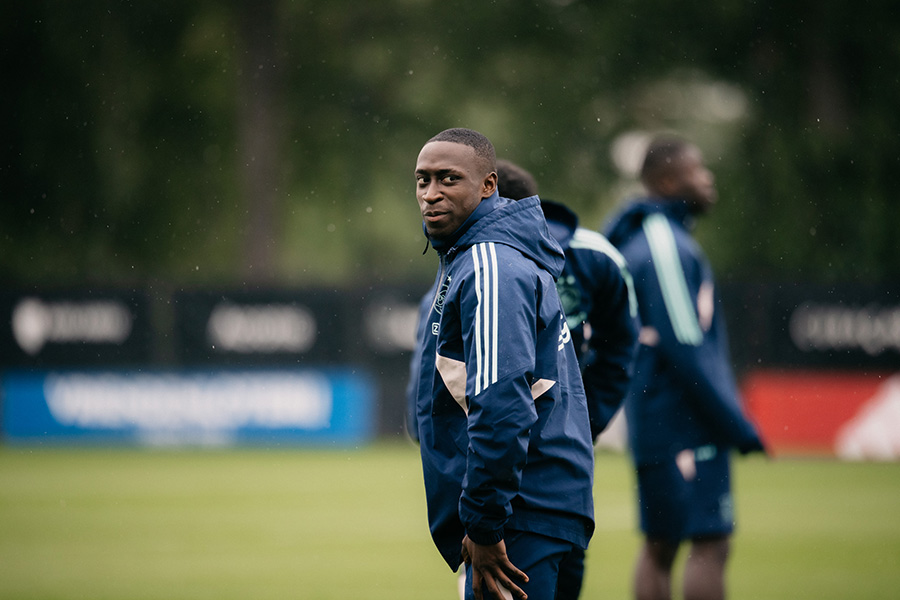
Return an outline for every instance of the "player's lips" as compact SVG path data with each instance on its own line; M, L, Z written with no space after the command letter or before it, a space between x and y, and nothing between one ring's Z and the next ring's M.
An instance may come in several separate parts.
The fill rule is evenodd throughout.
M447 213L443 212L433 211L428 211L423 214L424 220L431 222L438 221L445 217Z

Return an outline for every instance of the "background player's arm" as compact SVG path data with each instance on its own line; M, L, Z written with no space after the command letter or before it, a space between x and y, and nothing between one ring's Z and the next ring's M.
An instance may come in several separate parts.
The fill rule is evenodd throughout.
M638 334L638 322L633 311L635 305L623 271L612 259L601 254L592 292L592 308L587 321L590 326L590 336L588 340L588 351L583 362L582 373L590 416L592 437L596 438L606 427L621 405L628 389Z
M643 287L641 314L642 326L649 330L665 361L670 364L673 375L680 380L687 397L721 437L722 442L738 447L743 452L762 449L762 444L754 428L744 416L730 365L726 363L715 342L710 339L698 316L697 306L703 280L702 264L687 252L674 252L674 258L679 262L670 264L668 272L657 262L659 257L653 256L653 269L648 269L641 283Z

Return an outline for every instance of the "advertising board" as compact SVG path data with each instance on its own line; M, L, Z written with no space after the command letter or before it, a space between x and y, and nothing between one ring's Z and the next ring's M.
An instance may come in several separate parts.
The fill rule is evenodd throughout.
M114 370L92 371L9 371L0 375L0 390L3 400L3 436L8 443L113 443L158 445L179 444L219 445L241 443L271 445L304 443L345 445L366 442L376 433L373 412L375 389L367 377L349 370L251 369L236 370L214 369L189 371L142 371Z

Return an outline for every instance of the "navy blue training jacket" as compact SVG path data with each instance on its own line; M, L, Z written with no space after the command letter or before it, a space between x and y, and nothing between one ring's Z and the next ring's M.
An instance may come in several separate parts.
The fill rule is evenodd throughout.
M543 199L541 205L551 233L564 250L566 260L562 273L557 280L557 287L580 364L589 410L592 437L596 438L606 427L621 405L628 390L638 335L637 304L630 275L624 258L601 233L578 227L578 216L564 205Z
M737 448L743 452L763 449L757 431L744 415L730 363L725 327L715 294L712 272L704 254L687 229L690 215L686 204L680 200L646 198L633 201L607 226L606 235L625 257L632 275L638 300L641 330L633 380L625 405L631 450L638 465L673 457L681 450L709 444Z
M432 242L442 261L431 308L423 325L422 356L417 379L416 421L423 465L430 529L437 548L453 571L461 565L461 541L466 534L479 545L500 542L506 528L537 533L586 546L593 531L593 456L586 401L573 345L554 283L565 262L561 248L549 233L537 197L514 201L494 195L485 199L450 241Z

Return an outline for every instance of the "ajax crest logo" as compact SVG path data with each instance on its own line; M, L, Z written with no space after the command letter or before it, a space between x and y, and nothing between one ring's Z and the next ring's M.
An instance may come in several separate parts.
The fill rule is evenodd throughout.
M449 275L444 281L441 286L438 292L435 300L434 309L438 314L442 314L444 306L444 304L451 280Z
M576 313L582 302L581 293L574 276L570 275L564 277L560 277L557 283L557 289L562 308L567 318L568 327L575 329L588 317L584 311Z

